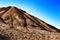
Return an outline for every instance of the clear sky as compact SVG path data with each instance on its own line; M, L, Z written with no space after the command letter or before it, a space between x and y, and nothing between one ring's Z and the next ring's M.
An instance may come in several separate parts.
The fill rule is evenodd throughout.
M11 6L15 6L26 11L28 13L37 17L38 18L39 18L48 23L60 29L60 1L58 0L0 0L0 7Z

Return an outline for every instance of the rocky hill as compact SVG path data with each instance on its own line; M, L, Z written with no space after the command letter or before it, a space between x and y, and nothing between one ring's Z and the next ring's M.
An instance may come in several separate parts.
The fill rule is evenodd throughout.
M16 7L8 6L10 7L6 7L0 8L0 40L60 40L60 30L53 26L43 21L42 20L35 17L20 9Z

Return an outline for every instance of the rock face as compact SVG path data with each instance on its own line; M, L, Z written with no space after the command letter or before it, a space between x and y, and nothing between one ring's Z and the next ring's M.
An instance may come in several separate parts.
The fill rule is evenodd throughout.
M6 7L0 8L0 40L60 40L60 30L46 23L40 19L37 18L29 14L22 10L15 7L9 6L10 7Z

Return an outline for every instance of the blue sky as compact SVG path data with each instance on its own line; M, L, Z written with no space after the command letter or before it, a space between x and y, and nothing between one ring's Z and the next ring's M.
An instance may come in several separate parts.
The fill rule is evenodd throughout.
M28 13L37 17L38 18L39 18L44 21L60 29L60 1L58 0L0 0L0 7L13 6L15 6L26 11Z

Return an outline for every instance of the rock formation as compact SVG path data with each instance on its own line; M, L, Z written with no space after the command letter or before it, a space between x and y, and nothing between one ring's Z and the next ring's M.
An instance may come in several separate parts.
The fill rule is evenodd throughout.
M10 7L6 7L0 8L0 40L60 40L60 30L49 24L48 24L40 19L37 18L33 16L22 10L15 7L9 6Z

